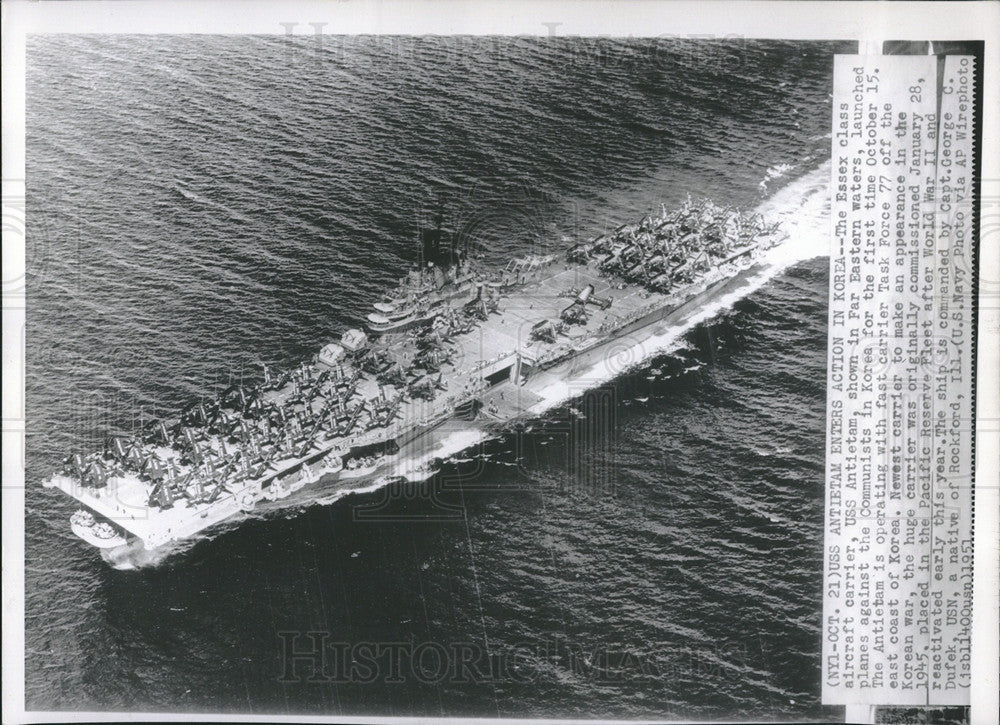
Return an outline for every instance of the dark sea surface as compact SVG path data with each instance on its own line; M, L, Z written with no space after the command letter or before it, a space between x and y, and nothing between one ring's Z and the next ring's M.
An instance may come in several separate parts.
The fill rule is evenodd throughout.
M747 208L795 188L828 158L832 54L855 47L824 43L360 38L57 36L30 39L27 60L28 313L27 317L26 686L28 708L334 714L822 719L832 712L819 704L821 556L828 260L820 256L795 263L677 344L573 406L610 401L589 429L564 405L530 427L456 456L412 501L377 492L328 504L306 502L222 527L156 566L117 572L68 530L75 502L42 484L68 452L98 446L103 438L260 373L260 364L291 366L363 319L372 301L417 258L416 234L440 203L450 225L498 265L515 252L553 250L692 195ZM308 661L289 669L288 642L301 652L324 643L326 674L311 681ZM385 516L356 521L355 506L375 502Z

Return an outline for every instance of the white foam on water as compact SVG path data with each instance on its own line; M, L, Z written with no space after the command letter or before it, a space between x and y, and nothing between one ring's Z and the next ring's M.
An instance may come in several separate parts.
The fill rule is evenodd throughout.
M346 490L340 490L326 496L320 496L309 502L324 505L329 505L351 494L370 493L390 484L385 476L401 476L411 482L419 482L427 480L437 472L427 465L436 459L446 459L489 438L490 434L483 430L471 428L454 431L441 440L437 446L419 455L401 459L395 462L390 471L372 480L369 484ZM303 502L298 502L299 507Z
M828 256L830 252L829 185L831 164L827 161L821 167L784 187L754 210L764 215L767 222L779 222L783 230L788 233L788 239L782 244L766 252L763 259L775 267L772 277L792 264L821 256Z
M404 459L395 464L393 474L403 476L412 482L422 481L431 477L435 471L429 470L428 466L434 459L447 459L489 438L487 431L471 428L454 431L439 442L438 446L422 455Z
M758 184L762 192L766 192L771 181L781 178L797 167L791 164L783 163L769 167L766 171L764 179Z
M172 541L150 550L132 547L120 552L114 550L102 551L102 556L109 565L118 570L134 570L159 565L167 559L175 555L189 550L201 540L213 537L199 534L192 537L178 541Z

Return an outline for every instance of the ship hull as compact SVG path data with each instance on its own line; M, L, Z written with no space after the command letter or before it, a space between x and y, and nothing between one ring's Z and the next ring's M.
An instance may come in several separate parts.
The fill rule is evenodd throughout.
M463 420L453 416L421 429L413 429L409 435L399 441L400 451L394 458L394 466L380 468L370 478L380 476L388 469L399 468L404 461L433 458L450 436L460 432L480 432L498 434L509 428L537 417L552 404L539 394L557 384L572 381L572 395L583 395L588 389L587 374L596 366L608 361L617 353L634 350L650 339L688 326L692 318L701 313L706 306L749 286L753 277L762 271L761 265L755 264L729 278L719 280L680 304L659 308L634 321L620 331L587 349L579 351L544 368L533 371L527 381L520 385L505 381L484 392L482 398L498 400L503 392L506 415L490 416L484 408L483 414L472 420ZM646 355L641 349L627 359L638 365ZM624 373L627 365L618 367L612 362L613 375ZM607 378L595 375L591 386L595 386ZM462 454L464 450L453 450L448 455Z
M565 357L533 371L523 384L505 381L486 392L483 397L498 403L503 393L503 410L493 416L486 415L464 427L485 430L502 430L536 417L552 405L551 398L539 394L568 383L566 387L571 397L582 395L591 387L597 386L607 379L607 371L595 371L595 366L608 365L613 378L625 372L627 368L641 363L653 350L643 350L644 344L652 339L689 326L692 319L702 313L705 307L750 286L752 279L762 271L762 264L754 264L730 277L716 281L680 304L660 307L637 319L613 334ZM436 443L417 439L416 443L426 450L433 449Z
M705 290L675 306L665 306L655 310L624 327L607 340L600 341L592 347L573 356L564 363L558 363L548 370L557 377L574 376L585 371L617 350L625 351L633 347L642 345L645 341L685 325L691 317L701 312L706 306L739 289L748 285L751 277L760 272L760 265L754 265L732 277L720 280L707 286Z
M385 456L380 465L352 471L320 472L285 495L269 500L256 496L251 500L239 491L224 496L191 519L183 529L168 532L170 541L150 546L134 536L123 546L102 549L103 559L116 568L131 568L146 559L156 558L156 551L182 539L191 537L248 511L276 509L319 494L336 498L370 486L379 477L396 474L409 461L432 458L448 436L458 431L501 432L515 423L536 417L551 405L551 400L539 394L561 383L569 383L570 396L584 395L588 385L588 373L601 364L609 364L613 375L623 373L628 366L640 363L649 351L642 351L643 344L652 338L685 326L708 305L749 285L749 280L760 271L760 264L755 264L727 278L716 281L679 304L657 307L606 337L533 370L523 383L505 380L483 392L483 402L503 397L504 409L491 416L486 410L474 420L461 420L452 415L441 415L425 423L405 428L392 442L398 447L398 453ZM294 474L301 468L299 464L268 479L268 487ZM313 455L305 462L315 466L326 452ZM607 378L598 374L591 379L594 387ZM616 362L616 356L625 357L624 362Z
M579 396L649 358L671 335L702 319L721 299L741 293L763 269L757 252L775 245L774 239L751 243L713 266L699 261L676 285L639 284L602 270L599 261L534 256L512 261L495 289L482 282L477 290L482 302L475 310L443 309L432 333L401 335L397 326L367 348L363 338L343 367L302 366L281 376L273 386L260 385L245 399L243 388L223 394L210 419L202 406L178 424L188 439L176 433L172 452L160 447L158 460L172 460L169 477L161 470L156 485L134 460L158 454L149 446L112 446L107 465L94 458L88 469L74 459L77 477L55 476L50 483L82 502L102 523L77 535L100 549L104 558L119 569L142 564L232 518L307 500L329 502L349 493L371 490L392 479L423 480L433 475L433 463L559 404ZM236 431L223 408L235 411L240 428ZM88 522L86 509L73 517L79 527ZM104 479L84 471L118 471ZM200 435L192 435L192 420L200 422ZM169 444L167 429L161 424L163 440Z

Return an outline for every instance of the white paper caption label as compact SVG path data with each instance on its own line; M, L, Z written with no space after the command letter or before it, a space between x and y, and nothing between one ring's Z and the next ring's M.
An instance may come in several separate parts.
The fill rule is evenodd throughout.
M974 267L972 236L974 58L962 56L836 56L833 94L830 319L829 333L823 639L823 703L833 704L912 705L965 705L969 703L972 571Z

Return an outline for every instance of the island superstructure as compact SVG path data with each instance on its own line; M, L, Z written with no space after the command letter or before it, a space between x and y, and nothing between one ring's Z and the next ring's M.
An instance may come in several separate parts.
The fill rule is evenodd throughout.
M676 325L748 276L763 251L781 242L784 234L758 216L689 199L681 208L648 217L567 249L563 255L529 255L511 259L503 269L485 270L440 224L422 231L421 261L373 307L364 330L352 328L322 348L312 360L280 373L265 369L257 383L233 385L215 400L193 404L172 420L154 421L134 436L109 438L101 451L73 452L47 484L61 489L83 505L71 518L71 530L114 562L139 549L149 551L195 535L217 523L314 485L333 490L351 490L400 475L426 479L434 470L414 465L441 427L502 429L515 421L538 414L550 387L623 347Z

